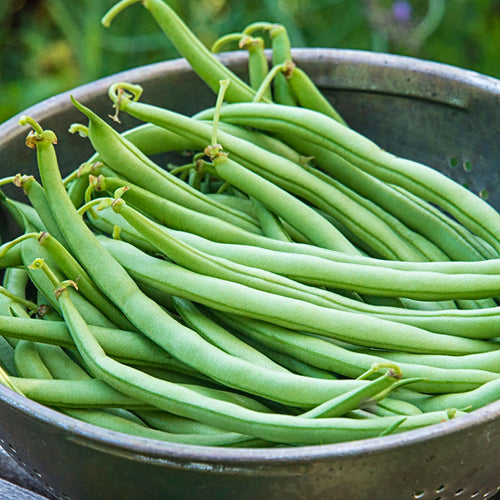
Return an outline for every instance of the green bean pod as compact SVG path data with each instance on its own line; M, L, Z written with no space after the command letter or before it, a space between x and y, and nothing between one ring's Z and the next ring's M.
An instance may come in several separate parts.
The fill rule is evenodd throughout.
M341 124L346 125L346 123L340 115L323 95L305 72L291 61L289 67L284 74L297 101L300 106L316 111L329 116Z
M286 28L282 25L278 24L274 24L269 26L269 33L272 45L272 62L273 66L280 65L285 63L291 60L291 47L290 42ZM274 101L282 105L297 106L297 101L296 96L291 88L287 79L283 73L278 73L274 79L273 84L273 93Z
M377 217L328 184L318 182L316 178L294 163L229 134L219 132L218 140L236 161L274 183L296 195L301 196L337 218L342 217L342 222L348 224L357 235L366 240L381 254L394 259L395 252L401 258L415 260L413 251L405 246L403 241ZM190 137L195 137L206 144L211 140L211 129L208 125L161 108L133 101L128 97L121 97L118 102L112 94L120 109L141 120L150 122ZM116 84L115 89L127 84ZM220 112L225 115L225 105ZM268 197L268 203L272 200Z
M496 349L496 345L484 341L438 334L429 332L423 329L362 314L322 307L301 300L269 293L236 283L194 273L169 262L151 257L123 242L108 240L101 240L106 247L131 274L159 289L174 295L179 295L222 311L236 312L240 314L294 329L324 335L354 344L413 352L439 352L453 354L467 354L473 352L488 352Z
M429 397L418 402L418 405L422 411L437 411L435 409L446 408L449 403L456 405L457 408L468 408L474 410L499 400L500 398L500 381L496 380L484 384L473 390L461 393L437 395Z
M21 249L20 245L15 244L11 246L11 242L6 242L0 246L0 269L5 269L13 267L17 267L22 264Z
M228 327L273 349L290 352L299 359L318 367L337 373L345 377L359 377L374 364L381 364L389 362L396 362L407 378L415 377L425 379L412 385L412 389L423 392L437 394L451 392L460 392L473 389L487 382L498 379L498 375L491 371L476 369L456 369L443 363L440 367L432 367L419 364L414 364L401 360L393 360L384 358L385 351L364 351L350 350L326 340L250 318L244 318L240 315L214 313L217 320Z
M121 312L95 285L87 273L66 248L56 239L50 234L43 232L38 239L39 244L46 249L48 253L57 264L66 277L75 281L78 283L78 288L84 297L88 299L93 305L99 309L119 328L127 330L134 330L133 326L124 316Z
M237 212L217 203L170 174L154 163L146 156L88 108L84 107L73 99L74 105L89 118L89 138L104 163L127 179L166 198L180 203L188 207L232 222L254 232L259 232L257 225L246 215Z
M171 358L167 353L148 339L137 333L124 330L111 329L106 327L90 326L92 333L103 348L109 355L123 362L138 365L163 366L170 366ZM41 343L53 344L66 348L74 348L74 344L65 324L61 322L55 322L38 319L30 319L19 317L2 317L0 321L0 334L13 339L23 339Z
M130 5L141 1L142 5L149 11L169 39L194 70L207 84L215 93L219 88L219 80L228 79L231 83L226 94L226 100L230 102L251 101L255 93L251 88L226 67L205 47L176 14L172 8L162 0L121 0L102 19L103 25L107 27L118 13Z
M363 294L387 297L407 297L419 300L432 300L475 299L496 296L500 291L500 261L465 263L459 262L437 263L405 263L364 258L355 259L338 253L330 252L330 258L325 251L322 257L314 255L275 250L255 245L247 245L220 243L179 231L174 231L175 236L201 251L251 267L255 267L288 277L300 282L337 289L351 289ZM305 249L309 247L292 244L281 248ZM479 272L484 268L484 273Z
M252 126L264 130L278 132L280 138L286 132L288 139L293 140L299 134L301 138L324 146L344 160L354 164L386 182L400 186L430 202L438 204L474 233L482 237L496 250L500 252L500 216L490 205L470 191L439 172L431 168L414 161L397 157L383 150L364 136L319 113L306 109L260 103L226 105L221 111L221 119L235 124ZM204 118L210 117L208 112Z
M142 399L166 410L204 422L231 431L250 435L276 442L303 444L321 443L357 439L377 435L400 418L385 417L377 420L354 420L338 418L310 419L284 415L278 415L253 411L228 402L210 398L178 385L158 380L143 374L139 378L140 382L135 382L137 375L133 369L119 364L108 358L94 341L86 325L64 290L58 295L63 313L79 350L93 369L105 381L126 394L135 393ZM437 412L408 417L399 429L409 429L439 421L449 415L445 412Z

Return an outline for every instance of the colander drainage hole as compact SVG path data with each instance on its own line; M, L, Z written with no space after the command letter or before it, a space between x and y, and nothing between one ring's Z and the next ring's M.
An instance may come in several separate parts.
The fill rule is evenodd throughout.
M463 164L463 167L466 172L470 172L473 168L472 164L469 160L465 160Z
M421 490L414 493L414 498L416 499L420 499L424 497L425 496L425 492Z
M457 158L453 157L454 158L450 158L449 163L450 167L454 168L458 166L458 162L459 163Z
M479 492L480 491L475 491L471 494L471 498L474 498L478 496Z
M436 487L435 491L437 492L435 493L440 493L445 490L445 486L443 485L439 485L441 486Z
M484 189L482 189L479 193L480 198L484 200L487 200L489 196L489 194L488 190Z
M455 496L459 496L463 494L464 490L461 488L457 490L454 493Z

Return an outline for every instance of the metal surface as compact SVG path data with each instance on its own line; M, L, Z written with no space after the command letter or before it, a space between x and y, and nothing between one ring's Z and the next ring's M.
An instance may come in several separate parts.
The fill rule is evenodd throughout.
M455 420L399 435L335 445L250 450L207 448L169 444L122 435L73 420L0 387L0 444L29 471L44 482L51 493L60 498L91 499L134 498L269 498L410 499L491 498L500 488L500 401ZM369 136L389 151L424 162L469 185L476 192L487 189L491 203L500 209L498 174L500 117L500 82L477 74L442 65L401 57L354 51L315 49L295 51L295 59L317 82L352 127ZM143 99L189 113L213 104L214 96L181 60L177 60L138 69L75 89L73 95L103 115L112 111L105 91L110 83L120 80L139 82L145 87ZM29 109L28 113L56 132L59 138L57 149L63 170L70 171L89 156L90 148L86 140L66 134L68 126L82 117L71 107L67 93ZM19 128L16 118L0 126L0 156L2 176L18 172L29 173L34 171L34 154L23 145L26 130ZM223 60L239 73L245 73L245 54L223 54ZM12 230L2 224L5 234ZM134 123L126 121L123 130Z

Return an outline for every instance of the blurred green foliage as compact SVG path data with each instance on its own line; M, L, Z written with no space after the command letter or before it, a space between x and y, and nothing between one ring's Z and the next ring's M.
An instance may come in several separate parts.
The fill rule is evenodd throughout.
M258 2L251 0L168 0L199 38L209 46L220 35L241 30L253 21L277 22L286 25L294 47L333 47L372 50L408 55L460 66L500 78L500 0L270 0ZM0 122L38 101L78 85L121 70L178 56L176 52L144 9L137 6L125 10L108 31L101 26L100 18L116 0L0 0Z

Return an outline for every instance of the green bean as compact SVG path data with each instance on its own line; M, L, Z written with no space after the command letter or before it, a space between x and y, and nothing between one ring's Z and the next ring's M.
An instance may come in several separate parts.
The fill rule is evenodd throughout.
M401 373L397 373L389 369L385 374L370 382L366 387L348 392L322 404L300 415L302 417L311 418L340 417L344 415L348 412L359 408L376 401L377 397L380 393L384 393L389 389L394 386L397 381L401 378Z
M291 59L291 49L289 37L285 27L279 24L275 24L269 27L269 33L272 44L272 62L274 66L283 64ZM273 95L275 102L284 105L295 106L297 103L296 97L291 88L289 83L284 74L278 73L273 82Z
M102 407L143 408L150 407L142 402L124 395L97 379L87 378L78 380L60 379L52 379L49 370L46 378L24 376L12 378L13 384L27 397L47 406L74 408L97 408Z
M257 91L264 80L269 71L267 59L264 50L264 42L262 38L258 37L252 37L246 36L240 45L248 51L249 57L248 63L249 69L250 86L256 91ZM264 101L272 101L271 90L268 88L263 94Z
M344 120L320 91L305 72L290 61L289 67L285 70L284 74L297 101L300 106L319 112L332 118L341 124L346 125Z
M335 217L342 217L342 222L349 225L352 230L381 254L389 258L394 258L395 253L401 258L414 259L414 254L381 220L337 190L325 183L318 183L316 178L294 163L271 153L245 141L219 131L218 141L224 144L224 148L241 164L291 192L306 199ZM186 135L200 137L200 141L209 141L209 126L181 115L153 106L133 101L128 97L117 98L114 92L122 86L134 92L139 91L127 84L116 84L110 93L111 98L116 102L120 109L144 121L148 121ZM220 169L235 165L230 159L217 165ZM234 176L230 179L233 183L240 179ZM253 185L258 179L252 175ZM268 205L274 199L267 197ZM247 191L253 186L246 184ZM225 115L225 106L221 112Z
M395 414L404 415L417 415L423 413L421 409L414 405L408 402L396 399L386 397L381 401L378 402L378 406Z
M349 420L349 427L343 418L308 419L292 416L263 413L247 409L234 404L210 398L178 385L158 380L143 374L137 380L135 370L115 362L106 356L95 341L78 311L73 305L66 289L60 289L58 296L65 319L81 354L85 357L93 372L98 373L101 378L126 394L134 393L145 401L180 415L194 418L210 425L214 424L229 431L244 433L272 441L301 444L308 443L333 442L348 439L358 439L375 435L396 421L392 418L381 418L376 421L366 420ZM443 419L447 412L436 412L410 417L402 424L401 429L424 425Z
M73 253L79 260L96 283L123 312L138 329L176 358L217 380L224 382L231 387L238 387L253 393L261 393L270 399L274 397L295 403L298 396L309 399L311 405L315 399L325 400L327 392L332 398L337 391L342 391L356 386L356 381L318 380L278 373L260 368L260 376L256 376L257 368L253 365L225 354L173 319L162 308L142 294L128 274L102 246L83 222L68 197L61 179L52 142L53 136L36 125L37 148L40 172L53 212L62 231L67 233ZM307 390L299 389L298 383L307 386Z
M152 409L154 410L144 410L136 411L140 418L150 426L167 432L197 434L217 434L221 432L221 430L215 427L200 423L193 420L177 416L166 412Z
M207 214L214 215L234 223L254 232L259 232L258 227L248 216L230 209L218 203L192 188L155 164L146 156L94 113L87 108L73 100L74 105L88 117L90 122L89 131L89 138L105 164L129 180L166 198Z
M423 355L417 355L388 352L380 353L386 358L398 362L402 362L427 366L438 367L446 366L455 369L475 369L488 371L496 373L500 373L500 351L493 351L489 353L475 354L469 354L458 356L445 356Z
M193 69L209 86L214 92L218 91L220 79L228 79L232 82L225 98L230 102L237 101L251 101L254 94L253 90L220 62L196 37L168 5L160 0L121 0L101 19L104 26L108 27L116 15L128 6L141 1L143 5L151 14L161 28L183 57L185 57Z
M145 364L155 366L170 366L170 356L148 339L137 333L128 331L95 326L90 326L92 332L100 344L110 356L114 357L125 363L140 365ZM10 338L30 340L36 342L58 345L67 348L74 348L74 344L66 326L61 322L52 322L36 319L1 317L0 322L0 334Z
M484 298L498 295L500 290L500 281L497 276L500 271L500 260L477 262L423 262L419 263L387 261L367 258L353 258L330 252L330 259L327 252L323 252L321 256L302 254L265 248L255 245L222 244L182 232L174 232L175 236L189 244L209 254L226 258L245 265L256 267L289 277L294 280L319 286L352 289L360 293L391 297L401 296L421 300L443 300ZM283 249L291 248L299 250L307 246L292 245L282 245Z
M15 244L17 243L12 244L12 240L7 242L0 246L0 269L4 269L13 267L17 267L22 265L21 249L20 245Z
M433 333L410 325L400 324L367 315L327 308L292 298L269 293L236 283L194 273L168 262L151 257L123 242L107 240L103 242L113 255L133 276L139 276L141 281L145 281L160 290L199 302L219 310L237 312L246 316L265 320L279 325L335 338L339 340L361 345L413 352L426 352L455 354L477 352L485 352L493 350L497 347L487 341L475 340Z
M42 186L37 182L33 176L23 176L21 180L21 186L24 192L28 197L31 203L36 210L43 224L43 227L47 230L64 245L66 244L62 235L49 208L45 192Z
M363 352L352 351L321 338L306 335L292 330L249 318L243 318L239 315L227 314L222 315L215 312L217 319L224 325L275 350L291 354L304 361L320 368L334 372L346 377L357 377L376 363L385 363L389 361L383 357L386 352L372 351ZM424 378L428 381L416 382L414 386L415 390L431 393L456 392L473 389L486 382L497 379L499 375L483 370L459 369L447 368L445 364L438 368L397 361L401 369L407 377Z
M173 234L165 230L130 207L122 199L115 199L112 203L114 210L122 215L143 237L156 246L157 250L165 255L181 266L201 274L242 284L260 290L288 297L307 301L312 304L340 310L370 314L379 318L419 327L434 332L464 337L481 338L491 336L498 328L500 319L499 308L480 310L467 310L439 309L435 311L409 311L399 308L374 306L350 299L331 292L305 286L276 274L264 271L255 262L255 267L249 267L237 264L231 261L202 252L176 238ZM97 199L101 203L111 203L111 199Z
M124 316L121 312L95 285L87 273L76 260L65 248L60 242L49 234L44 232L39 236L38 241L41 246L46 249L48 253L57 264L66 277L78 282L78 288L84 297L88 299L93 305L99 309L117 326L122 329L129 330L134 330L133 326Z
M221 118L232 123L254 126L258 128L273 131L284 131L288 134L293 134L293 139L298 133L303 138L325 146L341 158L356 165L386 182L400 186L430 202L438 204L473 232L484 238L492 247L499 251L500 232L498 228L500 216L491 206L470 191L433 169L414 161L400 158L382 150L371 141L360 134L319 113L303 108L255 103L247 104L238 103L225 106L221 113ZM283 133L278 134L283 138Z
M248 50L248 66L250 86L253 90L257 91L268 73L268 65L266 56L264 52L264 40L259 37L253 37L240 33L232 33L219 38L212 46L211 51L215 53L219 52L222 46L226 43L232 41L238 41L238 48ZM267 101L272 101L270 89L267 89L264 95Z
M461 393L436 395L429 397L418 402L419 409L425 412L447 407L448 403L452 403L458 408L465 408L470 407L471 410L474 410L494 402L500 399L500 380L488 382L473 390Z
M243 342L206 316L203 312L192 303L179 297L172 297L174 304L177 311L187 324L202 335L206 339L226 352L230 354L249 361L261 366L280 371L287 372L286 370Z
M119 416L111 415L107 412L95 410L91 411L83 409L64 409L63 412L73 417L91 424L111 430L145 438L166 441L174 443L188 444L202 446L221 446L244 445L248 442L252 442L251 438L236 433L202 434L178 434L155 429L130 421Z

